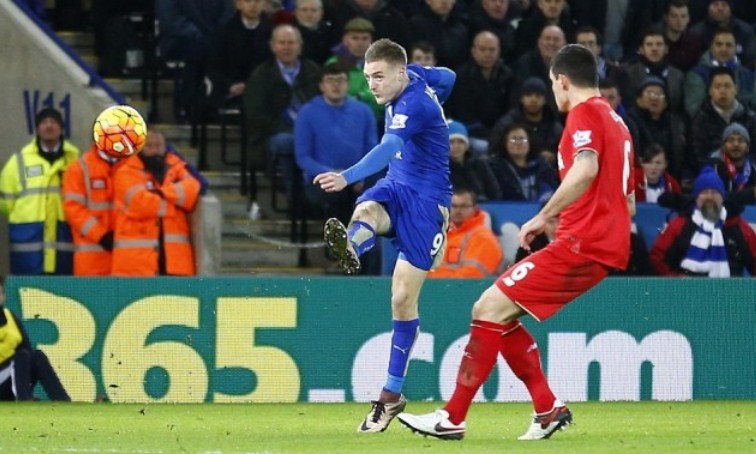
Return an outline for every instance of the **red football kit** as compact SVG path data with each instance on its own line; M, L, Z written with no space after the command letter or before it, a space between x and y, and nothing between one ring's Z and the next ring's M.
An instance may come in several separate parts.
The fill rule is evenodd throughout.
M512 300L538 320L544 320L598 283L614 268L625 269L629 260L631 219L627 206L627 196L634 191L633 164L634 157L632 139L625 124L603 97L593 97L575 107L569 112L557 156L560 175L562 180L573 164L575 156L582 150L590 150L596 153L598 160L598 174L583 195L561 212L555 240L546 247L517 263L497 279L497 286Z

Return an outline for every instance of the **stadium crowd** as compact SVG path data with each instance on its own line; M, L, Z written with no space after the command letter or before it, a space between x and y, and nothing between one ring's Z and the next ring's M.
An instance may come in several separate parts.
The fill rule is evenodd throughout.
M312 174L349 167L381 139L383 114L361 74L365 49L376 39L389 38L406 47L412 62L450 67L457 73L456 85L444 109L450 124L450 162L454 190L470 189L471 200L514 200L544 203L558 185L556 148L564 123L554 104L548 70L550 60L565 43L579 43L591 50L599 64L601 93L628 126L634 142L636 199L643 203L658 203L694 223L693 230L720 233L736 223L745 206L756 203L756 168L750 148L756 129L756 10L749 0L290 0L155 0L154 15L159 24L158 47L162 59L184 61L177 90L176 118L180 121L204 114L198 110L234 105L244 109L252 165L284 175L281 189L290 200L308 200L322 213L335 213L345 219L344 200L333 200L312 183ZM43 253L31 269L16 268L13 273L71 273L71 269L48 264L84 246L116 254L121 243L148 241L140 237L119 237L118 214L137 196L116 180L111 198L100 202L115 204L112 215L99 217L97 228L69 208L78 196L66 189L47 209L48 218L10 221L44 223ZM114 75L125 68L108 57L123 51L107 25L121 22L126 10L102 8L103 1L93 0L90 13L103 75ZM39 161L46 171L59 175L76 158L68 155L67 142L51 139L50 147L63 144L50 159L41 128L38 137L19 156ZM161 169L153 177L171 188L147 189L145 196L155 198L155 217L165 203L184 213L194 202L182 189L180 201L173 185L189 180ZM756 244L744 233L747 260L728 252L729 268L753 275ZM660 259L651 261L654 274L667 275L670 267L688 275L708 274ZM8 162L0 179L4 208L16 195L6 181L20 164ZM707 218L702 206L713 187L725 209ZM171 262L158 258L152 268L159 274L193 274L193 270L172 271ZM263 217L254 187L249 200L249 218ZM344 127L345 144L326 145L334 139L329 127ZM51 226L67 219L73 227L73 238L58 227L56 237ZM184 241L186 231L180 230L158 237ZM690 258L693 251L678 245L678 256ZM354 128L329 119L349 117ZM653 251L674 241L662 236ZM365 189L366 182L355 185L351 198ZM28 247L12 248L12 254L29 254ZM151 170L141 157L129 160ZM143 2L134 2L132 8L148 8ZM208 91L197 88L206 79ZM51 178L49 188L62 186ZM636 250L646 255L645 245Z

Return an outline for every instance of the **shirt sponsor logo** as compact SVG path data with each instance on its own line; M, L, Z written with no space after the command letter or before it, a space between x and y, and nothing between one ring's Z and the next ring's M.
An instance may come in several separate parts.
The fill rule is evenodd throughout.
M579 148L591 143L592 139L591 138L592 131L588 130L577 130L572 136L574 148Z
M35 166L26 167L26 173L27 177L34 177L41 176L43 173L43 166L41 165L33 165Z
M397 114L393 116L391 125L390 125L389 129L403 129L406 127L406 123L408 120L408 116L401 114Z
M91 182L91 188L94 189L104 189L108 186L106 180L102 179L93 179Z

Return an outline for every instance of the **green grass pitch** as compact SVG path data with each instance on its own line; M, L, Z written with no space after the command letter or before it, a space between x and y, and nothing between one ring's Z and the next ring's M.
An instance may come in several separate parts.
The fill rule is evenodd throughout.
M695 401L682 403L656 402L612 403L591 402L569 404L576 422L566 432L557 432L549 441L521 442L516 439L527 427L531 410L528 404L496 403L474 404L468 419L468 431L463 441L445 441L414 435L396 421L382 434L357 434L356 428L370 407L366 404L141 404L0 403L0 453L247 453L433 453L540 452L601 453L625 452L658 454L690 452L733 453L756 452L756 401ZM411 402L407 409L416 413L432 412L438 404L427 402Z

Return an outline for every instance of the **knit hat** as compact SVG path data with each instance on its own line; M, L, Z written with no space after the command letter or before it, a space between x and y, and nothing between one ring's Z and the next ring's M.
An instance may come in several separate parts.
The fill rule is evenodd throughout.
M647 76L638 88L636 96L640 97L645 89L650 86L657 86L661 88L666 96L667 92L667 88L666 84L664 80L658 77L654 76Z
M469 144L468 130L464 124L457 121L451 120L448 124L449 130L449 134L450 140L454 138L460 139Z
M37 113L35 117L35 125L37 128L43 120L47 118L51 118L55 120L62 128L64 126L62 117L59 111L53 108L44 108Z
M705 167L696 179L694 183L693 192L694 197L697 199L700 193L704 190L709 189L713 189L719 192L724 198L727 193L724 185L720 177L712 167Z
M347 22L344 27L343 31L344 33L351 32L357 32L374 34L375 29L371 21L368 20L361 17L355 17Z
M521 89L521 95L534 94L539 94L543 96L546 96L548 90L546 85L544 81L537 77L528 77L524 82Z
M727 141L731 136L735 134L739 135L745 139L749 146L751 142L750 135L747 129L739 123L735 122L725 128L722 137L722 142Z

